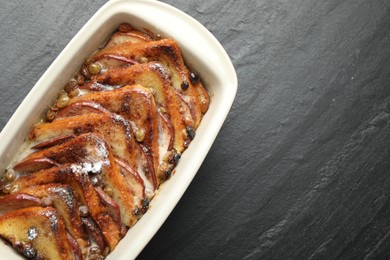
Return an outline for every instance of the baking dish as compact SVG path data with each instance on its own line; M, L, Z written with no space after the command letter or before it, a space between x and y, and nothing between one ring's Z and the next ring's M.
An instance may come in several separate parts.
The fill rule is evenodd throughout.
M176 40L181 47L185 59L190 68L198 72L204 84L211 94L211 101L209 110L205 115L189 148L184 152L173 176L160 187L147 212L126 235L107 259L132 259L136 257L161 226L175 206L195 175L217 135L229 111L237 91L237 77L233 66L226 52L210 32L194 19L177 9L161 2L150 0L111 0L100 9L94 15L75 36L60 54L35 85L11 118L0 134L0 172L4 172L5 168L12 162L17 155L32 125L36 123L50 104L55 100L59 91L78 69L85 59L90 56L118 25L124 22L131 23L135 28L148 30L163 37L170 37ZM10 246L0 243L1 256L5 259L22 259Z

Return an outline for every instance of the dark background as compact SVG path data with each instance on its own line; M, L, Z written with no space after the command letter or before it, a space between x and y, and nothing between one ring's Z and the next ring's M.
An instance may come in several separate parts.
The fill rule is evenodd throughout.
M225 0L204 1L165 0L198 20L215 35L228 52L237 71L239 82L238 92L231 111L220 133L193 182L173 212L159 231L140 255L138 259L390 259L390 149L390 60L390 1L336 0L247 0L243 1ZM25 96L54 59L82 26L106 1L102 0L73 0L69 1L43 0L28 1L22 0L1 1L0 10L0 127L1 130Z

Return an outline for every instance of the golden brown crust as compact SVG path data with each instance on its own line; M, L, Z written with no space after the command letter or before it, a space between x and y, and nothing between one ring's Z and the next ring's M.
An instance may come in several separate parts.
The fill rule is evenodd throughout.
M79 212L79 200L77 196L73 190L69 185L58 184L54 183L49 183L51 184L32 186L26 187L22 189L18 190L18 193L8 196L14 196L20 194L28 194L33 195L43 200L45 203L50 205L55 208L58 213L64 221L65 226L68 232L75 238L78 245L81 249L83 255L86 256L87 252L88 242L88 238L85 234L83 224Z
M62 219L54 208L33 207L29 207L13 211L0 217L0 235L12 243L15 249L16 249L29 258L48 259L72 259L70 247L68 243L66 229Z
M159 162L159 145L158 141L159 137L158 120L158 111L152 94L150 90L139 85L131 85L109 91L93 92L74 98L72 98L67 106L58 112L57 117L67 116L78 115L84 113L83 109L85 102L95 102L111 112L119 115L128 120L132 125L133 134L138 144L141 144L147 156L151 157L153 172L156 172ZM151 182L155 182L153 174L149 174L148 177Z
M133 225L137 220L137 216L132 213L142 207L142 201L145 195L143 182L133 182L134 176L125 176L121 174L120 169L116 162L110 147L103 139L91 133L88 133L77 137L72 140L62 144L32 153L22 160L20 164L25 165L29 162L39 159L48 159L55 162L57 165L71 163L77 164L82 166L88 171L90 171L90 178L100 178L98 185L104 190L109 190L113 199L119 204L121 211L121 217L123 224L129 227Z
M116 149L121 147L121 144L116 141L114 137L122 136L120 132L116 131L109 132L109 138L105 135L100 135L112 146L115 156L127 162L132 168L137 169L152 183L153 189L157 188L157 185L153 160L150 148L146 146L140 141L135 141L138 137L138 132L140 129L135 125L133 121L128 120L118 114L111 112L99 104L91 101L81 101L83 102L73 103L66 107L57 114L60 117L53 122L57 122L60 119L70 118L70 120L83 115L100 114L108 116L114 119L116 124L120 123L121 125L126 127L126 135L131 143L131 147L128 146L126 151ZM101 133L101 126L100 129L90 130L94 132ZM109 122L105 122L105 128L110 127ZM126 148L123 144L122 144L123 148Z
M39 171L32 174L21 175L11 184L18 189L14 189L16 193L17 190L32 186L43 185L53 183L59 183L69 185L78 196L81 204L87 206L92 218L95 220L102 232L106 242L111 249L115 248L121 237L120 225L113 217L110 213L110 209L105 204L89 180L87 173L84 173L80 167L73 165L63 165L63 166L51 168L46 170Z
M195 123L192 118L190 110L187 105L184 105L179 95L171 86L168 75L164 68L158 63L154 63L140 64L136 64L130 67L117 68L113 69L109 69L105 72L94 77L92 82L81 87L91 90L95 87L93 82L101 83L103 84L118 85L139 84L144 87L152 89L156 103L162 113L167 115L167 116L172 123L174 130L174 141L173 148L180 153L186 148L184 144L189 138L184 134L185 132L186 126L194 126Z
M109 48L106 48L98 52L92 57L92 61L97 61L104 58L111 57L123 57L134 61L134 63L141 63L145 60L159 62L170 74L172 85L179 94L183 96L184 103L187 103L191 110L191 114L195 123L194 127L196 128L199 124L202 116L201 101L198 92L192 84L189 78L189 71L185 65L182 57L180 48L176 42L170 39L165 39L157 41L142 43L127 44L125 43L116 45ZM198 85L197 88L202 87Z
M77 116L69 118L58 119L50 123L37 124L30 133L29 138L32 140L40 142L54 137L71 135L69 134L80 135L86 133L94 133L99 135L111 146L114 155L122 159L131 165L132 167L137 168L138 163L137 160L137 155L135 141L132 135L131 125L120 117L110 114L100 113L90 114Z

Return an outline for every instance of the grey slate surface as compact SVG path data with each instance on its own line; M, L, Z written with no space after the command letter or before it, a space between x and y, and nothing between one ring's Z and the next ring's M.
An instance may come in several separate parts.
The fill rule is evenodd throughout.
M390 85L390 1L337 0L315 1L310 0L204 1L165 0L170 4L193 16L208 28L227 50L238 73L239 86L236 100L223 128L197 175L182 199L164 225L140 255L138 259L388 259L390 255L390 149ZM0 5L0 129L4 126L24 97L57 55L82 26L106 1L79 0L63 1L47 0L25 1L20 0L4 1Z

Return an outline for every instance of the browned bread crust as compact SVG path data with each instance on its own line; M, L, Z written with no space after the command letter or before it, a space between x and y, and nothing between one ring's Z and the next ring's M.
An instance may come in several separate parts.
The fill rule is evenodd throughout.
M78 135L92 132L101 136L111 147L114 155L124 160L136 169L138 165L137 158L137 149L130 124L121 117L109 114L101 113L82 115L69 118L58 119L51 123L47 123L37 124L30 133L29 139L38 142L61 136Z
M121 219L123 224L130 227L135 223L138 218L133 212L142 212L142 200L145 198L143 181L131 175L122 175L120 166L116 162L110 147L103 139L92 133L88 133L77 137L63 144L40 150L30 154L22 160L19 164L15 165L14 169L18 171L23 171L23 169L29 167L29 163L46 159L53 161L56 165L74 163L82 166L92 180L98 182L94 185L110 193L111 197L119 204L121 212ZM48 168L43 165L41 169L35 168L37 170ZM30 193L34 194L32 188Z
M208 96L206 92L196 90L203 87L201 84L193 85L190 79L190 73L185 65L182 57L180 48L176 42L170 39L163 39L163 40L130 44L123 43L107 48L105 48L94 55L91 60L94 62L104 58L112 58L123 57L136 63L142 63L145 61L155 61L162 65L169 73L172 85L177 92L178 93L183 96L183 100L191 109L191 114L195 123L195 128L199 125L202 115L202 111L207 110L208 104L208 100L203 96Z
M63 220L54 208L33 207L29 207L16 210L0 216L0 235L12 243L13 247L27 257L37 259L72 259L72 252L68 243L67 234Z
M173 148L180 153L184 151L185 147L185 143L189 141L186 132L186 126L194 127L195 123L192 117L190 108L182 100L180 96L171 85L168 73L159 63L152 62L154 63L138 64L128 67L121 67L110 69L94 77L93 81L81 87L86 89L99 91L104 90L104 84L117 85L139 84L153 91L155 100L160 112L167 117L173 126L174 133Z
M15 194L19 189L23 189L32 186L43 185L53 183L57 183L69 185L77 195L81 204L87 206L89 213L101 230L106 242L110 249L113 249L122 237L120 220L116 214L120 215L119 211L115 212L117 205L106 205L108 204L99 194L89 180L88 174L82 171L82 168L71 164L66 164L61 166L39 171L32 174L25 174L18 177L12 184L16 188L12 190Z
M35 196L39 198L43 201L42 205L54 207L58 213L64 221L65 226L67 230L75 239L81 251L83 256L86 257L87 253L88 243L89 245L88 238L85 232L79 211L79 200L77 196L73 190L69 185L58 184L54 183L49 183L51 184L32 186L26 187L22 189L18 190L18 193L8 196L16 196L22 194L30 194Z

